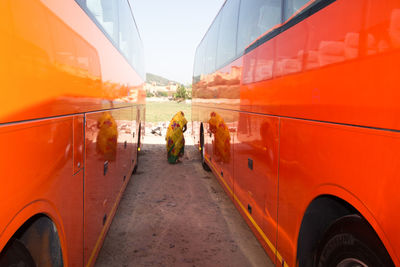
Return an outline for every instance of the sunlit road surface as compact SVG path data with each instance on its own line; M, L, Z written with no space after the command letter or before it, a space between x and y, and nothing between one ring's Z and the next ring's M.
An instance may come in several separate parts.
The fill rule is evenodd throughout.
M206 172L202 169L199 153L193 145L192 137L186 136L185 154L180 164L172 165L167 163L164 137L154 136L146 136L140 154L138 171L131 178L99 255L96 266L233 266L241 267L248 266L273 266L263 249L212 173Z

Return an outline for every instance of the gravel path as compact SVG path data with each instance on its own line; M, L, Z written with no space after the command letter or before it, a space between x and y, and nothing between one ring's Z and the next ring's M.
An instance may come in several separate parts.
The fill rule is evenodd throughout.
M167 163L164 141L164 137L146 136L140 157L138 170L128 185L99 255L96 266L221 266L273 266L260 245L212 173L205 172L201 166L199 153L195 148L190 136L186 137L185 155L180 164L172 165Z

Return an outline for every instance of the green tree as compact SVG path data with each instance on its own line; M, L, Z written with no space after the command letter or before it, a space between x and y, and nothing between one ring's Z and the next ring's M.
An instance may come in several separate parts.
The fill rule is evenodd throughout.
M157 97L167 97L168 96L167 92L161 91L157 91L156 94Z
M146 97L152 97L155 95L149 91L151 90L146 90Z
M176 91L175 96L175 98L180 98L185 99L187 98L187 94L186 89L184 85L179 85L179 86Z
M186 95L187 97L185 98L190 99L192 99L192 90L190 89L191 90L187 90Z

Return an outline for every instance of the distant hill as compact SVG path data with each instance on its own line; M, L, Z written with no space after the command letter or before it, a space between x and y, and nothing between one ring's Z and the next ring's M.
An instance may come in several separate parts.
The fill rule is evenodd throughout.
M155 82L158 85L165 86L169 84L170 82L173 83L179 84L178 82L174 81L168 79L151 73L147 73L146 76L146 81L147 83L151 83Z

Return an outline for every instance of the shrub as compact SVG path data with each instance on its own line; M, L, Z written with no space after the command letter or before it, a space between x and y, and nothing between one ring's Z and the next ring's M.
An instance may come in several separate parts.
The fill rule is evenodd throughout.
M154 94L148 90L146 90L146 97L154 97Z
M179 87L177 89L174 97L176 98L180 98L185 99L187 98L187 94L186 89L184 86L185 85L179 85Z
M158 91L155 93L157 97L167 97L168 96L167 92L162 91Z

